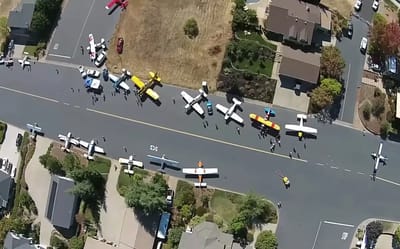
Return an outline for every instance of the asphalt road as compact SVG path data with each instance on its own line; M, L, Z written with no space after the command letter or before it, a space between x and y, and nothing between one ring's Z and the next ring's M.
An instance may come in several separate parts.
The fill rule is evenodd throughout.
M86 49L89 44L88 36L91 32L94 36L96 44L103 38L107 41L111 38L119 19L121 11L118 7L112 14L110 11L105 9L106 1L86 0L69 0L62 13L59 24L56 28L50 43L47 59L57 61L84 65L94 67L94 66L90 59ZM81 46L83 46L85 50L83 56L81 52Z
M360 45L362 37L367 37L368 31L368 25L364 22L358 18L352 17L353 29L353 35L351 39L347 37L343 37L342 40L337 42L336 46L341 52L341 54L346 63L346 67L344 71L343 77L345 84L345 90L344 97L341 103L341 109L339 113L339 119L345 122L353 123L354 115L354 111L356 104L357 88L360 86L363 72L363 68L365 59L365 55L360 52Z
M369 135L363 136L361 132L340 126L319 123L314 119L309 120L308 125L319 129L318 139L306 139L306 146L295 137L282 134L282 148L277 147L275 153L268 152L269 138L259 139L257 130L250 125L247 117L250 112L261 114L264 107L246 103L242 104L243 112L238 112L246 121L245 126L240 128L240 135L236 132L237 125L233 123L225 124L222 115L214 110L215 114L202 120L196 113L186 115L183 107L184 103L179 96L181 89L166 86L154 88L160 94L162 105L158 106L148 99L141 107L137 105L135 95L129 95L126 101L122 95L111 96L112 89L111 84L105 85L106 101L99 97L99 101L93 105L90 95L84 92L79 72L75 69L57 67L61 74L56 74L54 66L35 63L30 73L18 67L11 70L0 67L0 105L7 108L0 108L0 119L24 128L27 122L38 122L48 137L55 139L60 132L64 134L69 131L85 140L97 138L109 157L117 158L135 153L138 159L144 161L146 168L157 170L157 166L148 164L145 154L166 155L170 158L181 162L181 167L195 167L198 160L202 160L206 166L219 167L220 175L217 179L210 178L205 181L211 185L241 192L257 192L276 202L281 201L283 205L280 214L280 222L277 233L281 249L292 248L308 249L313 247L320 222L325 220L356 225L366 218L375 217L399 220L398 207L399 170L396 166L399 159L398 152L400 148L398 144L386 142L384 146L384 154L389 157L388 165L378 170L378 176L388 180L372 182L368 174L372 172L373 164L369 154L378 148L379 139ZM273 119L283 127L285 123L296 123L295 112L277 108L278 117ZM293 184L288 191L283 188L279 174L287 175ZM322 237L317 244L332 248L338 245L334 239L325 241ZM287 155L295 147L303 160L289 159ZM224 97L210 96L214 104L218 103L228 105ZM167 169L167 173L183 177L180 172ZM150 151L150 145L157 147L157 151ZM350 234L355 230L344 227ZM209 126L203 127L204 120L208 122ZM101 135L106 137L106 142L102 142ZM127 146L128 154L123 150L123 146ZM349 247L350 239L345 242ZM176 98L176 105L171 101Z
M361 9L357 14L362 18L367 21L371 21L373 16L376 12L372 9L373 0L363 0ZM381 0L379 8L383 8L384 6L383 0L382 2Z

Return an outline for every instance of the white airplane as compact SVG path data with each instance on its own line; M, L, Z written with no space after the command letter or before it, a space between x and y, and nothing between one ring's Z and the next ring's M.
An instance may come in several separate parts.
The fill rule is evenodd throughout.
M124 170L124 173L130 174L130 175L134 174L134 172L133 167L137 167L142 168L144 167L143 162L138 161L134 160L134 156L132 155L130 155L128 159L124 158L119 158L119 163L122 164L127 165L128 168Z
M207 183L203 182L203 175L218 175L218 168L205 168L204 169L203 164L200 160L198 163L198 168L183 168L182 171L184 174L191 175L198 175L198 182L194 183L194 186L197 187L206 187L207 185Z
M200 116L204 115L204 111L200 105L199 103L202 99L207 97L207 95L204 91L203 89L199 89L199 91L200 93L195 97L194 98L184 91L181 92L181 95L183 98L187 103L185 106L186 111L189 111L190 108L193 108Z
M376 153L371 153L372 158L376 161L375 162L373 173L373 177L375 178L379 165L381 162L385 165L388 158L383 156L382 153L383 148L383 144L381 141L379 145L378 152Z
M62 141L64 141L64 146L60 147L63 148L61 149L69 153L70 151L71 144L76 145L74 146L79 146L80 144L79 140L73 137L71 132L68 132L66 136L61 134L58 135L58 138Z
M124 67L122 70L122 73L120 77L114 75L110 73L109 72L109 77L112 82L113 82L113 86L116 91L118 91L120 88L126 91L129 91L130 89L130 88L126 83L125 81L131 78L132 76L131 72L126 70Z
M317 129L305 126L304 127L304 123L307 119L307 116L304 114L297 114L297 118L299 121L300 122L299 125L286 124L285 126L285 130L286 129L298 132L298 135L299 139L302 139L303 135L303 133L312 134L317 134Z
M176 166L180 163L179 162L172 160L166 158L165 154L163 154L162 157L155 156L151 155L147 155L147 156L150 160L152 163L159 164L160 166L159 171L163 173L164 173L165 166L166 167L175 168L179 168Z
M243 119L237 114L235 112L236 107L240 105L241 105L242 102L241 102L235 98L233 98L233 104L229 109L222 105L218 104L216 106L217 110L218 110L224 114L225 114L224 119L227 120L230 118L237 122L241 124L243 123Z
M105 41L102 37L100 43L97 43L96 45L93 34L89 34L89 47L87 47L87 50L89 50L89 55L91 60L95 60L97 56L97 50L102 49L106 49Z
M42 132L42 128L37 125L39 124L35 123L33 125L31 124L27 124L27 128L28 128L31 134L30 135L31 138L34 139L36 138L37 134L41 133Z
M18 61L23 69L26 67L24 66L29 66L31 65L29 61L28 62L29 58L28 56L24 56L24 58L19 60Z
M84 154L85 157L89 160L93 160L94 158L93 154L96 152L96 153L105 154L105 153L104 149L96 145L95 141L93 140L92 139L90 143L80 140L79 142L83 147L87 148L87 153Z

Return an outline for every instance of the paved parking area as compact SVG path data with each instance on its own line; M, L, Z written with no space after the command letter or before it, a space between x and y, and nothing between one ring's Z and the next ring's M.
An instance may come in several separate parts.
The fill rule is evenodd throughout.
M355 226L348 224L334 222L326 221L321 221L316 236L314 243L313 249L339 248L349 248L351 243L352 237L355 231Z
M18 132L19 133L24 134L24 131L14 126L8 124L6 134L3 143L0 148L0 158L7 158L12 165L8 170L4 169L8 173L14 178L17 174L17 170L19 165L20 158L20 154L17 149L16 144L16 140Z
M50 240L51 234L53 230L53 226L45 216L45 212L46 208L48 193L51 177L47 169L42 166L39 161L39 157L44 154L46 154L47 150L50 145L52 141L49 139L38 136L37 138L35 151L33 156L26 168L25 173L25 180L29 188L29 193L34 201L38 210L38 214L37 221L40 221L40 245L50 245Z
M51 60L84 65L93 66L93 64L90 60L86 50L88 43L88 36L91 32L94 36L96 44L102 37L107 41L112 37L115 27L118 22L121 11L118 7L111 15L110 11L105 9L106 1L87 0L75 1L70 0L63 9L59 23L54 32L47 53L46 60ZM84 54L81 53L81 45L85 48Z
M273 101L273 105L275 105L294 110L305 113L309 112L308 111L309 101L309 97L303 92L300 93L300 95L296 95L294 89L295 83L293 82L292 84L286 81L286 85L293 85L292 89L281 86L281 79L278 79L276 87Z

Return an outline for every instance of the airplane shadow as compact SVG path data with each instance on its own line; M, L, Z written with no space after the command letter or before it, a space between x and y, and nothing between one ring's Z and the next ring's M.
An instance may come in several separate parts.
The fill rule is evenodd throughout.
M219 174L206 174L208 175L203 175L203 179L212 178L219 178ZM199 175L192 174L185 174L185 178L190 179L194 179L196 178L197 180L198 176Z
M303 133L303 138L305 139L317 139L317 136L313 134ZM296 131L286 131L285 134L289 136L293 136L298 137L298 132ZM300 142L302 139L302 138L299 138Z
M116 10L116 9L120 7L117 3L109 12L108 15L112 15Z
M170 169L176 171L181 171L181 168L176 166L165 164L164 165L156 162L150 162L150 164L156 165L161 167L157 170L161 173L165 173L165 169Z

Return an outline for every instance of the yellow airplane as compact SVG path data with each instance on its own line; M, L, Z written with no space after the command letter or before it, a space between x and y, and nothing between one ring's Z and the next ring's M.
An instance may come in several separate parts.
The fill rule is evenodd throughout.
M145 93L154 100L158 101L157 100L159 99L159 95L151 88L155 85L153 84L159 83L161 82L161 78L159 77L157 73L151 72L149 72L150 78L148 82L146 83L145 83L138 78L139 77L134 76L131 78L137 88L139 88L139 89L138 93L141 98Z

